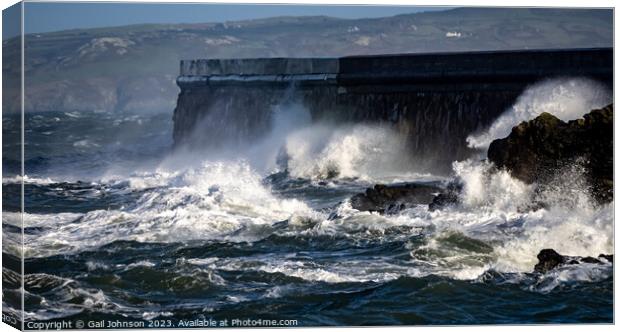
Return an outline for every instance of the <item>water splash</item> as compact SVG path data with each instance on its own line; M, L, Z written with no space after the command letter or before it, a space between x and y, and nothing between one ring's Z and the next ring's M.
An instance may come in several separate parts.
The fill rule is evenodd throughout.
M310 208L314 202L330 195L353 196L346 185L380 181L389 176L405 177L415 168L404 142L389 126L312 124L308 113L300 104L288 103L274 109L270 130L262 138L242 148L171 155L153 169L132 170L130 175L116 173L95 181L106 186L93 185L93 192L105 187L110 195L135 194L136 198L119 208L78 213L26 214L25 221L28 231L26 256L35 260L67 255L70 259L86 251L115 250L116 241L135 241L142 245L157 243L192 245L216 242L230 248L217 254L223 257L202 256L207 250L198 250L199 256L183 252L178 265L189 264L211 273L216 270L279 278L283 275L295 279L286 285L296 293L304 293L294 285L317 281L324 284L386 282L407 278L423 278L430 275L462 280L476 280L492 270L529 280L518 284L528 287L538 251L544 248L554 248L564 255L595 255L612 252L613 205L598 207L589 203L587 192L579 178L579 167L559 171L558 181L544 188L519 182L506 172L493 170L492 164L470 160L454 163L454 175L463 185L459 206L429 212L426 205L418 205L394 215L384 215L354 210L347 200L335 207L341 196L326 208ZM333 179L327 186L302 187L292 198L266 184L265 176L279 169L277 161L281 148L285 149L291 187L303 181ZM565 282L601 280L610 274L609 266L584 266L578 271L562 272L544 277L532 291L548 291ZM113 265L89 260L86 264L90 274L110 268L117 272L134 269L161 270L155 254L147 261L139 260ZM550 96L534 89L525 93L513 109L514 122L534 109ZM5 224L13 225L18 214L7 215ZM230 292L227 299L243 299L243 295ZM282 296L283 290L275 290L266 296ZM557 93L570 100L567 88ZM51 181L41 180L42 187ZM536 200L545 204L531 205Z
M398 134L388 127L377 125L370 125L338 126L322 124L318 124L298 130L287 137L285 147L288 158L287 165L291 176L296 177L316 179L345 178L367 180L405 173L411 170L411 164L404 141Z
M268 187L263 186L262 177L246 163L242 161L235 162L203 162L200 167L192 167L182 171L160 169L150 173L138 173L116 185L118 191L143 191L142 196L133 204L117 210L96 210L81 214L68 213L24 215L25 227L46 227L46 233L27 235L26 257L37 257L78 252L122 240L169 243L195 240L224 239L234 241L254 241L269 235L269 227L274 223L291 218L296 214L312 216L314 212L304 203L295 199L283 199L275 197ZM47 222L54 218L54 228L49 228Z
M493 164L485 161L477 162L470 160L453 163L453 170L458 181L463 183L463 187L461 197L461 203L465 208L474 209L483 209L513 211L530 202L533 190L533 186L524 183L516 179L512 178L508 172L501 170L495 170Z
M556 181L550 181L546 186L528 185L512 177L504 171L495 170L489 162L457 162L453 165L457 179L463 186L458 207L434 212L426 216L417 211L412 217L423 218L427 216L438 231L431 238L441 238L445 232L459 232L464 235L491 245L495 259L488 267L503 272L530 272L536 261L536 255L541 249L552 248L565 255L590 256L613 252L613 204L598 206L591 202L583 169L579 164L569 165L559 171Z
M546 80L528 87L512 107L505 112L484 132L470 135L467 139L468 147L486 150L493 140L508 136L513 127L524 121L530 120L545 112L552 114L564 121L576 119L581 117L593 109L604 107L613 101L611 91L601 83L585 78L560 78Z

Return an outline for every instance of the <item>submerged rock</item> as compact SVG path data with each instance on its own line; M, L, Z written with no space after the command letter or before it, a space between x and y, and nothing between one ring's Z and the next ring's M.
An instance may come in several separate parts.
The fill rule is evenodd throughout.
M459 200L459 196L461 192L462 188L462 184L456 182L452 182L437 195L433 199L429 206L429 210L432 211L438 210L446 207L451 206L458 204Z
M510 171L513 176L527 183L537 182L542 183L550 179L561 166L583 158L586 175L591 186L593 197L600 203L607 203L613 200L613 104L601 109L591 111L581 119L565 122L548 113L544 113L530 121L524 122L513 128L509 136L492 142L488 150L488 159L500 168L504 168Z
M428 204L432 202L438 192L443 190L436 186L428 184L407 183L405 184L387 185L377 184L372 188L368 188L365 193L361 193L356 195L351 198L351 204L353 208L361 211L365 211L387 213L395 213L403 209L411 207L420 204Z
M558 253L552 249L542 249L537 256L539 262L535 265L534 270L541 273L545 273L561 265L565 264L566 258Z
M613 263L613 255L600 254L597 258L592 257L568 256L562 255L552 249L542 249L537 256L539 262L534 266L534 271L541 273L546 273L558 267L566 265L572 265L584 263L599 264L603 264L606 262Z
M611 263L613 263L613 256L615 255L611 254L607 255L605 254L601 254L597 257L600 258L604 259Z

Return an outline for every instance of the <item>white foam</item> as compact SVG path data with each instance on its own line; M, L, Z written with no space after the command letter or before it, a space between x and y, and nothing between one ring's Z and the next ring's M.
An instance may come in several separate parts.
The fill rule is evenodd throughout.
M279 273L308 280L333 283L346 282L387 281L403 276L421 277L432 274L473 281L489 269L505 272L531 272L536 261L536 255L542 248L552 248L565 255L595 256L612 252L613 205L598 207L586 199L557 200L557 196L584 195L585 191L551 188L541 196L548 204L548 208L535 210L521 209L534 197L533 187L512 178L505 172L494 172L488 163L467 161L454 164L455 174L463 184L460 206L431 212L425 205L419 205L396 215L384 215L354 210L347 201L334 211L340 218L329 218L324 214L314 211L299 200L276 198L262 182L262 177L241 161L236 163L220 162L206 162L200 167L179 171L159 171L155 174L140 174L136 177L157 178L157 185L143 194L136 204L116 211L94 211L84 214L25 215L26 226L49 227L50 221L55 226L40 234L27 236L27 257L37 257L77 252L94 248L119 240L132 240L144 242L185 242L194 240L257 241L276 233L282 236L325 237L343 237L355 242L389 243L396 241L409 242L411 237L424 235L427 244L411 243L411 263L395 265L380 259L371 261L351 259L319 265L289 257L222 258L188 259L187 263L215 269L251 269L272 273ZM452 241L472 242L481 240L483 251L457 245ZM273 227L280 220L289 220L286 228ZM451 240L451 235L463 236L463 240ZM89 269L107 268L91 263ZM146 267L151 262L138 262ZM582 183L574 180L571 185Z
M573 185L582 181L571 181L566 188L566 181L559 182L557 187L545 188L542 195L534 194L533 186L524 184L501 171L490 172L489 163L468 161L454 165L457 176L463 182L462 205L430 213L415 209L408 211L411 220L421 225L426 223L434 226L429 244L433 246L433 239L441 238L446 232L458 232L468 237L480 240L493 247L491 268L503 272L531 272L537 261L536 256L541 249L552 248L564 255L585 256L597 256L602 253L613 253L613 203L603 206L595 206L587 197L587 190L567 190ZM547 207L533 210L524 206L534 198L541 200ZM573 179L583 175L578 173L559 172L561 176ZM468 274L452 266L455 277ZM485 271L475 264L470 267L479 273ZM439 244L444 243L440 241L432 248L437 249ZM477 273L471 273L469 277L475 277ZM454 258L461 254L457 252Z
M267 254L265 255L255 255L251 257L233 258L225 258L214 260L188 260L188 263L206 267L210 269L218 269L228 271L260 271L270 273L280 273L290 277L294 277L309 281L317 281L329 283L360 282L366 282L370 281L381 282L392 280L407 274L408 266L396 265L380 260L348 260L324 265L320 263L306 260L296 260L294 256L290 257ZM283 289L272 289L267 294L268 298L280 296Z
M532 285L528 288L533 291L547 293L555 289L555 288L573 284L577 282L595 282L605 280L613 275L613 268L611 264L603 264L583 263L576 265L568 265L553 270L539 277L535 284Z
M302 202L294 199L280 199L275 197L268 188L262 184L262 177L251 169L248 164L240 161L236 163L214 162L206 162L200 167L180 172L171 172L163 171L158 175L152 174L145 177L158 178L158 185L167 184L160 188L144 193L137 203L119 210L97 210L82 214L29 215L25 219L25 224L33 226L49 226L52 218L54 227L32 239L27 246L27 256L46 256L55 254L76 252L110 243L119 240L127 240L161 242L183 242L192 240L223 239L234 241L256 240L268 235L268 229L273 223L287 219L296 214L306 215L310 217L320 214L314 212ZM143 184L138 184L137 188L145 188ZM134 178L130 178L128 183L134 183Z
M250 270L284 274L306 280L333 283L347 282L388 281L403 276L421 277L432 274L473 281L491 268L501 272L531 272L541 249L552 248L565 255L592 256L613 251L613 204L598 206L592 203L578 166L558 172L561 176L544 190L512 178L507 172L494 170L490 163L470 161L453 163L454 175L463 185L459 205L431 212L426 205L415 206L395 215L384 215L354 210L348 201L339 205L333 213L338 218L328 218L328 213L314 211L300 200L279 198L263 181L265 171L273 170L280 146L286 147L290 176L316 180L334 176L340 180L354 177L356 182L414 177L419 180L435 178L414 173L403 142L389 127L364 125L338 126L320 124L308 125L302 108L291 106L293 116L277 115L274 121L274 130L263 140L236 154L209 156L181 154L173 155L153 169L103 179L114 190L140 192L141 196L136 202L116 210L99 210L86 213L26 214L23 219L26 226L47 228L40 233L26 236L26 257L37 257L75 253L99 247L120 240L167 243L212 240L238 242L262 240L274 234L291 237L343 238L354 243L382 243L403 242L412 259L395 263L380 257L333 260L328 263L298 259L293 252L290 256L262 255L249 257L189 259L183 262L215 270ZM473 137L474 147L486 146L488 140L506 134L505 128L545 110L567 119L580 116L599 103L606 103L607 97L590 81L577 79L545 82L528 89L515 106L482 136ZM561 272L557 275L558 285L565 279L599 280L593 268L585 265L586 271ZM19 214L9 214L3 222L20 226ZM545 208L532 209L529 204L535 198L545 203ZM88 269L108 268L89 261ZM265 296L278 296L282 289L274 289ZM151 262L143 261L135 264L150 266ZM284 228L276 224L288 219ZM213 280L223 282L214 272Z
M49 177L42 178L36 177L34 177L26 175L22 177L21 175L15 175L17 176L9 177L3 177L2 180L3 184L18 184L22 183L22 180L25 184L29 184L46 185L56 183L57 181Z
M75 147L82 148L91 148L100 147L100 145L91 141L92 140L84 139L82 140L81 140L74 142L73 146Z
M484 162L475 162L471 160L467 160L462 162L454 162L453 167L455 175L463 182L463 191L461 197L461 203L468 208L477 208L504 211L518 208L531 200L533 187L511 177L509 173L505 171L494 171L492 163Z

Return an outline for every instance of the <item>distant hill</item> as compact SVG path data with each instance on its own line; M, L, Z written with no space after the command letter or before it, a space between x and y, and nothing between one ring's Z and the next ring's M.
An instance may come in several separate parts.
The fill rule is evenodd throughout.
M121 112L142 111L171 111L174 107L178 90L174 82L178 73L180 59L205 58L294 57L320 57L389 53L554 48L608 47L613 45L613 10L559 9L536 9L458 8L451 10L419 13L368 19L343 19L328 17L282 17L222 23L184 24L154 24L66 31L26 35L26 110L31 111L64 110L100 110ZM19 74L19 53L14 51L19 42L16 38L3 41L3 75ZM16 111L18 91L12 84L7 85L3 102L4 111Z

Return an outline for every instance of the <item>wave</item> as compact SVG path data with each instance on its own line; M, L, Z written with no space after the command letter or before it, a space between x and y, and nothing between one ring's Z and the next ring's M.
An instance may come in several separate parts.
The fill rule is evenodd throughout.
M464 235L484 242L492 246L494 259L489 267L503 272L529 272L536 262L536 255L541 249L552 248L564 254L580 256L597 256L602 253L613 253L613 203L601 206L592 203L587 188L580 186L586 182L574 180L584 176L578 166L558 173L564 178L569 178L573 181L558 181L554 184L538 190L534 185L527 185L512 177L506 172L493 170L492 165L486 162L477 162L467 161L453 164L458 181L462 182L463 188L458 206L424 215L415 210L410 214L414 218L429 217L429 222L436 226L437 230L433 237L440 238L447 232L458 231Z
M320 180L337 178L342 179L355 179L367 181L374 180L384 180L391 177L420 177L419 173L412 172L412 164L405 142L401 136L388 126L370 125L337 126L324 124L316 124L291 133L286 139L285 148L287 169L292 177Z
M363 181L391 181L407 179L412 180L433 175L415 172L414 156L410 155L406 139L391 126L386 124L353 124L324 122L313 122L311 113L301 104L294 99L290 99L274 107L270 114L268 130L258 139L241 144L235 139L222 135L215 146L206 146L202 150L187 146L182 146L176 155L166 161L167 165L176 167L198 162L205 159L233 161L243 159L256 170L262 174L284 171L294 178L300 178L318 181L336 179L343 179ZM200 140L207 142L212 141L211 134L200 130L193 134ZM232 124L228 130L242 135L244 131Z
M253 240L264 237L265 228L277 221L285 220L298 213L311 216L314 212L304 203L295 199L280 199L275 197L268 188L264 186L260 175L251 169L247 163L205 162L201 167L180 171L160 171L148 174L142 173L128 179L126 185L135 190L149 189L132 205L116 210L97 210L81 214L74 214L24 215L26 227L48 225L50 218L54 219L53 226L43 234L34 235L27 247L27 256L33 257L80 252L120 240L133 240L143 242L183 242L192 240L223 239L235 241ZM121 187L117 190L127 190Z
M557 78L543 81L528 87L519 97L514 105L503 113L490 127L481 133L470 135L467 139L468 147L479 149L487 149L491 142L496 139L508 136L513 127L524 121L533 119L544 112L552 114L564 121L578 119L591 110L603 107L611 103L613 97L611 91L601 83L585 78Z
M310 124L307 112L300 106L290 105L275 113L271 132L263 139L242 149L171 154L157 165L106 173L89 190L94 194L135 194L137 199L124 201L117 209L100 209L79 213L23 214L27 258L40 259L61 255L79 255L119 241L134 241L138 243L181 243L188 246L213 241L251 246L253 255L246 255L249 250L238 252L231 257L188 258L187 263L223 271L251 271L259 273L278 274L305 281L333 284L342 283L388 282L404 277L420 278L435 275L461 280L478 280L491 271L512 274L517 278L529 278L539 250L552 248L565 255L593 256L613 251L613 204L598 206L592 203L579 164L560 171L561 177L544 187L523 183L504 171L497 171L489 162L468 160L453 163L453 179L463 185L458 205L431 212L426 205L414 206L391 216L354 210L347 198L364 188L352 185L400 180L437 180L432 174L415 174L415 156L410 156L403 139L388 126L360 124L356 125ZM548 81L529 88L511 109L483 134L469 137L471 146L485 147L491 139L506 134L507 128L544 110L568 119L597 103L606 103L608 96L586 79ZM545 292L564 284L564 280L600 280L609 275L610 266L583 265L541 277L532 290ZM284 181L309 180L313 184L290 195L271 187L266 178L274 173L284 174ZM122 266L124 270L157 269L153 262L142 259ZM90 260L85 265L89 272L110 269L110 265ZM5 213L4 224L20 228L19 214ZM42 186L52 185L58 180L42 177L22 179ZM19 252L19 244L6 237L10 252ZM315 209L313 204L322 199L330 203ZM3 183L18 183L22 178L8 178ZM268 254L255 253L261 248L273 251Z
M422 277L436 275L462 280L476 280L489 271L520 274L531 272L541 249L552 248L566 255L592 256L613 251L613 203L602 207L591 203L581 181L559 181L557 185L541 189L512 178L507 172L493 170L491 163L470 161L455 162L453 166L456 179L463 187L459 206L431 212L426 205L419 205L395 215L384 215L354 210L347 200L330 210L316 210L300 199L282 197L265 182L263 176L243 160L233 161L211 161L179 170L161 168L152 172L139 172L110 186L113 190L142 192L136 202L116 210L98 210L82 213L24 214L24 226L35 231L25 233L26 257L33 258L78 254L119 241L136 241L140 243L188 243L210 241L221 241L233 243L259 243L272 249L290 243L292 251L304 250L309 242L319 251L333 252L333 256L324 256L328 263L300 260L295 256L271 254L265 257L224 258L202 262L220 270L233 269L278 273L305 280L332 283L355 282L384 282L404 276ZM584 273L592 275L592 280L598 280L608 274L608 267L583 266L591 272L565 273L558 278L583 278ZM561 173L572 179L578 179L581 173L578 166ZM536 290L547 291L563 283L546 282ZM343 256L339 249L358 248ZM542 200L545 204L533 207L532 200ZM88 269L106 268L91 262ZM407 259L391 260L393 254ZM390 248L390 255L384 256L386 248ZM11 223L10 213L4 223ZM135 261L133 267L146 263ZM355 250L361 250L363 255L357 255Z

